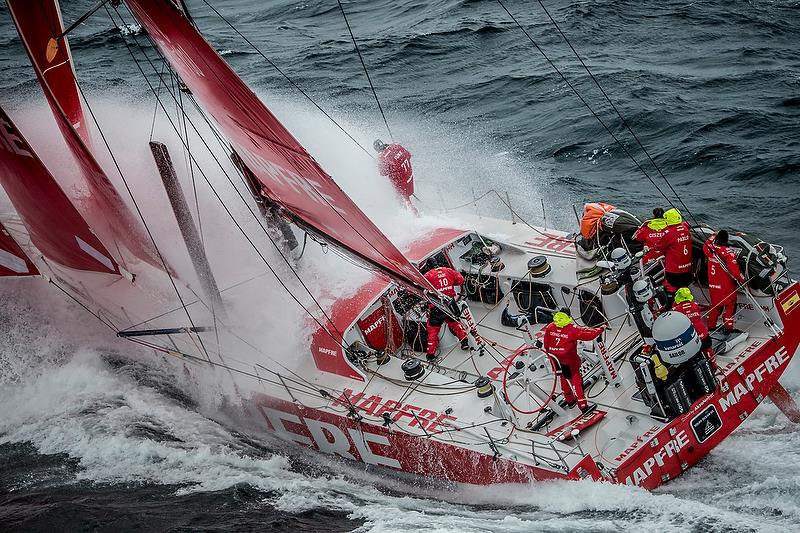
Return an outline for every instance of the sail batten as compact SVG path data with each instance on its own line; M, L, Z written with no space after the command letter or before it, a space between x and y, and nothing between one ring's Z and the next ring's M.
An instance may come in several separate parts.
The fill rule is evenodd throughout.
M267 199L283 207L297 222L389 276L418 291L430 290L430 286L422 275L323 170L301 145L188 21L172 2L165 0L127 0L130 10L206 112L212 117L247 167L261 184L261 191Z

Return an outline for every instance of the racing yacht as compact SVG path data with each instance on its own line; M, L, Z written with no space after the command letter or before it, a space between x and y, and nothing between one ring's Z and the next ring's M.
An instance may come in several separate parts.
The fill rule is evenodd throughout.
M149 76L158 75L163 63L180 83L161 82L154 96L194 102L239 174L230 182L259 224L236 227L247 242L234 250L231 238L208 244L199 234L166 145L153 141L150 146L161 180L151 189L165 192L190 261L173 261L118 165L122 186L98 161L97 150L106 140L79 89L57 1L8 0L10 11L57 125L75 167L47 168L8 115L0 113L0 181L22 225L6 220L0 235L0 274L23 283L52 285L54 297L68 297L108 328L110 336L139 344L144 359L166 366L200 389L210 382L231 383L236 396L217 416L254 439L278 439L351 461L359 461L389 475L401 472L462 484L525 483L551 479L591 479L654 489L692 467L736 429L770 395L796 416L778 382L800 347L800 285L789 277L783 249L741 232L730 239L748 281L738 288L737 334L713 333L717 369L701 354L695 330L674 313L663 313L663 262L645 261L631 234L643 221L611 205L596 217L588 206L582 223L589 231L570 233L530 225L508 204L510 218L465 217L461 226L432 228L397 248L357 206L205 40L180 5L168 0L127 0L125 4L160 57ZM220 291L219 268L204 252L210 246L257 254L280 282L278 266L269 265L261 247L273 245L304 289L302 274L280 244L287 225L366 268L369 273L346 295L304 307L306 319L297 351L282 359L275 347L259 345L236 328L230 303L238 293L260 294L268 277ZM585 392L595 407L583 412L563 400L556 360L543 349L540 329L564 308L582 325L608 326L601 338L579 345ZM467 351L444 328L435 360L426 357L427 314L432 305L463 323L471 341ZM463 274L462 298L450 302L435 291L419 270L431 256ZM701 246L713 229L695 224L695 274L703 273ZM202 170L210 188L230 177L222 165ZM259 301L247 313L267 313L265 320L279 320L280 309L271 310ZM692 288L699 304L709 305L702 274ZM667 379L656 375L653 353L669 368ZM80 184L81 197L66 193L69 179ZM252 235L263 230L270 243L260 245ZM178 122L174 131L192 157Z

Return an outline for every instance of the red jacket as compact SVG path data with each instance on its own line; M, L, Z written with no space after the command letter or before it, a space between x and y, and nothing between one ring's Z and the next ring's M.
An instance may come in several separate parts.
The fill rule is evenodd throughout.
M577 342L592 340L602 333L603 328L592 328L582 327L572 323L560 328L554 323L551 322L544 327L544 347L545 351L556 358L562 365L568 366L575 371L579 369L581 361L577 353Z
M673 305L672 309L685 315L689 318L697 333L699 338L702 340L708 336L708 330L706 325L703 320L701 311L698 305L692 301L685 301Z
M395 143L390 145L379 154L379 167L381 175L388 176L390 180L399 194L407 200L414 194L414 189L413 172L411 164L411 153L399 144Z
M646 222L634 233L634 240L642 243L650 249L643 257L643 262L646 263L659 258L665 254L659 250L655 249L655 243L663 237L665 230L655 230L649 227Z
M737 281L743 284L746 280L740 270L735 252L726 246L721 246L714 244L715 235L712 235L704 244L704 253L708 259L708 278L711 295L712 303L718 303L722 298L734 297L737 286Z
M691 271L692 263L692 244L689 226L687 222L681 222L681 223L669 226L664 230L663 234L654 244L654 250L660 251L665 254L665 271L671 273L685 273Z
M433 287L446 296L453 298L456 296L454 287L464 284L464 277L458 272L448 267L441 267L431 270L423 275L433 286Z

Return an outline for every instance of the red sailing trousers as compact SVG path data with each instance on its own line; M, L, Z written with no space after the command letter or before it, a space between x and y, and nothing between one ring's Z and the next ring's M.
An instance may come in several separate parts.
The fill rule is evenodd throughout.
M434 355L438 347L439 341L439 334L442 324L434 325L429 321L427 325L427 354ZM450 320L446 320L445 322L452 333L461 341L467 336L459 322Z
M717 295L713 289L711 289L711 296L712 308L708 311L707 320L708 329L712 330L716 328L720 313L723 317L724 330L733 330L735 324L734 317L737 306L737 295L735 291L731 294L727 294Z
M569 404L573 404L577 400L578 407L582 410L587 409L587 401L584 394L582 377L579 371L572 371L569 369L564 373L565 367L562 366L562 372L560 375L560 383L565 401ZM565 374L569 374L568 378Z

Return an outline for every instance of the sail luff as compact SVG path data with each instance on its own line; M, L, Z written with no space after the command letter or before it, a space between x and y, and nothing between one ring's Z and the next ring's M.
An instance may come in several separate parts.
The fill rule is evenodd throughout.
M264 196L285 209L300 224L407 286L421 292L431 290L430 284L325 172L189 22L172 2L165 0L128 0L130 10L206 112L211 116L247 166L260 182Z

